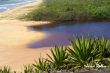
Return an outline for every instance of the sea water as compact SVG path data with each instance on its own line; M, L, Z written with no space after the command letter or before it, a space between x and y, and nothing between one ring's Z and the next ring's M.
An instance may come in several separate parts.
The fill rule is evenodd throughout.
M30 3L36 0L0 0L0 12L2 12L13 9L14 8L25 4Z

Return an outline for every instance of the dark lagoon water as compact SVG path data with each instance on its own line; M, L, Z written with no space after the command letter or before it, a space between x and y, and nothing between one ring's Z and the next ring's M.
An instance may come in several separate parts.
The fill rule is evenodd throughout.
M57 45L69 45L69 40L72 39L73 39L73 34L79 36L82 34L83 36L87 36L88 34L93 37L93 36L100 37L104 36L104 37L109 39L110 37L110 22L87 22L83 23L61 23L53 25L38 27L29 27L29 30L32 31L39 31L47 33L47 36L43 39L40 41L34 42L29 44L28 47L31 48L36 48L47 47L51 47Z
M36 1L34 0L0 0L0 12L2 12L15 8L15 7L23 5L29 3Z

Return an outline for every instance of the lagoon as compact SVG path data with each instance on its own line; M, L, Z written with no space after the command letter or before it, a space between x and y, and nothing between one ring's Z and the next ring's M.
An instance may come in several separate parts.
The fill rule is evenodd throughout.
M72 39L73 39L73 34L79 36L84 35L82 36L87 36L89 33L89 36L94 37L94 36L97 37L101 37L103 36L108 39L110 38L110 22L81 22L83 23L79 22L74 22L76 23L59 23L51 25L41 26L37 26L29 27L29 30L32 31L37 31L46 33L47 35L45 38L39 41L34 42L29 44L28 47L31 48L35 48L48 47L52 47L56 45L69 45L69 40Z

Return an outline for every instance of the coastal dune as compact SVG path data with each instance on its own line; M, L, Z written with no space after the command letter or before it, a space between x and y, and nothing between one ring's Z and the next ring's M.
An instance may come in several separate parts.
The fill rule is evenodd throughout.
M28 48L27 45L31 43L36 41L40 41L41 39L45 38L47 34L43 32L37 32L36 30L36 32L28 30L27 26L34 25L40 25L45 24L50 22L43 22L27 21L21 21L15 18L18 17L20 15L21 15L27 12L32 10L34 6L37 6L35 5L41 3L42 0L37 0L37 2L30 4L20 7L17 8L10 11L4 12L5 13L0 13L0 67L5 66L5 65L11 67L12 70L21 71L23 70L23 65L28 64L32 64L36 58L36 60L41 56L42 56L46 58L47 57L46 54L50 52L49 49L51 47L36 48L32 49L34 48Z

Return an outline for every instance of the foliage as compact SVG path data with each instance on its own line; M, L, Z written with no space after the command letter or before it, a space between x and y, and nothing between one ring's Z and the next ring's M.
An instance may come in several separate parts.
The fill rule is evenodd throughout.
M44 0L44 2L39 6L40 7L36 9L29 13L25 16L23 17L29 20L38 20L36 21L43 20L41 21L47 20L45 21L50 20L73 20L81 18L87 18L85 19L93 18L97 18L95 19L99 18L103 19L107 18L105 19L110 19L110 1L108 0Z
M79 36L74 36L74 40L71 40L70 45L70 47L65 47L61 46L63 47L55 46L55 47L51 49L51 55L47 54L47 55L49 58L45 60L44 58L44 60L42 59L39 60L39 64L36 63L37 66L35 67L39 70L44 71L48 71L46 70L50 71L55 69L56 70L70 69L75 68L75 69L78 68L83 68L90 67L95 68L106 67L110 65L109 62L110 64L110 50L109 41L103 37L101 38L92 37L88 36L84 37L85 36L77 37ZM38 65L38 69L37 67Z
M37 62L36 60L34 64L33 64L35 72L46 71L48 71L50 66L47 60L43 58L39 58Z
M66 61L68 57L68 55L65 48L64 47L60 47L56 46L52 49L51 50L51 55L49 55L47 54L49 58L49 60L48 60L53 66L56 70L60 70L64 68L63 67L66 65Z
M105 65L105 60L106 58L106 63L107 61L106 57L107 58L109 58L110 56L110 48L108 44L109 41L104 38L105 37L99 38L93 38L93 39L87 36L86 38L85 36L85 40L83 36L80 37L82 38L77 37L73 37L75 38L75 44L72 40L71 43L71 47L73 47L68 49L69 53L70 57L71 55L71 59L70 59L72 64L75 68L82 67L84 67L89 64L90 66L90 64L94 64L95 65L100 63L101 64Z
M109 40L108 40L103 37L101 39L95 38L94 41L95 45L94 43L95 48L98 48L98 50L100 53L100 57L105 58L109 58L110 56L110 49Z
M24 73L34 73L33 66L31 65L24 65Z
M4 67L0 69L0 73L11 73L10 68L6 66L4 66Z
M72 40L71 43L72 48L69 48L69 50L68 48L69 54L71 57L71 61L74 67L83 67L91 62L97 58L99 54L98 50L95 46L94 48L94 42L90 37L90 39L87 37L84 39L83 35L81 38L75 37L75 44Z

